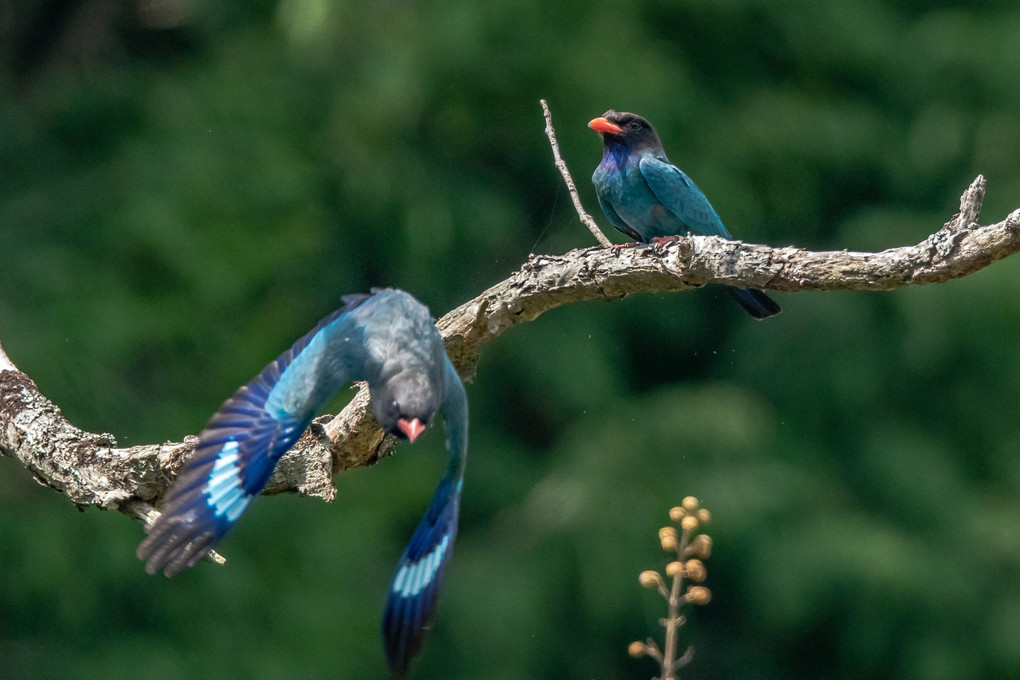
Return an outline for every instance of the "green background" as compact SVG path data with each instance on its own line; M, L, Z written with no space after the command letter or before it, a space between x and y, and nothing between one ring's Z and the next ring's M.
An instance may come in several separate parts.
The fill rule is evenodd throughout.
M549 99L562 146L589 210L599 213L588 177L601 156L600 141L585 123L609 108L639 112L655 124L672 159L699 182L734 235L749 241L823 249L873 250L920 242L956 212L960 194L979 172L989 180L982 222L997 222L1020 205L1020 15L1016 2L542 1L19 2L4 0L0 8L0 337L13 361L81 428L114 433L122 446L173 440L198 431L222 400L351 293L382 285L404 286L441 315L514 271L530 252L560 252L594 243L576 218L551 159L537 99ZM650 678L655 665L626 656L627 643L657 633L663 602L637 584L638 571L664 565L655 532L684 495L697 495L712 512L711 601L683 631L697 653L682 678L1014 678L1020 675L1020 360L1020 265L1010 258L961 281L893 292L777 293L783 315L754 323L718 288L558 309L484 346L477 377L468 388L473 428L459 539L437 618L412 672L415 678ZM387 582L445 464L441 437L435 432L373 468L340 475L335 504L280 496L256 503L222 545L226 568L203 564L173 580L146 576L134 553L142 527L116 512L78 511L11 460L0 460L0 660L5 678L384 678L379 626Z

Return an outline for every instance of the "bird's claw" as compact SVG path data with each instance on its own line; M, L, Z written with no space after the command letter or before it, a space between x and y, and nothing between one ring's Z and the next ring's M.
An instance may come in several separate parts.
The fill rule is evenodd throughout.
M654 246L661 246L673 243L679 242L681 236L677 235L668 235L666 236L653 237L649 242Z

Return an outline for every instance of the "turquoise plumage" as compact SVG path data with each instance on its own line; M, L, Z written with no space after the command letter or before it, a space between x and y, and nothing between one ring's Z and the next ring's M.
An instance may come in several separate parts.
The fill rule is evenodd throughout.
M199 435L199 442L167 493L160 516L145 528L148 535L136 551L151 574L162 569L169 577L193 565L220 541L264 487L279 458L296 442L316 414L338 389L354 379L368 382L373 411L383 431L413 441L430 425L437 411L442 411L446 425L449 462L428 509L401 558L387 596L383 628L387 660L393 677L402 677L420 646L424 629L432 619L456 535L461 490L467 454L468 416L466 393L427 308L403 290L387 289L343 298L346 306L331 314L224 403Z

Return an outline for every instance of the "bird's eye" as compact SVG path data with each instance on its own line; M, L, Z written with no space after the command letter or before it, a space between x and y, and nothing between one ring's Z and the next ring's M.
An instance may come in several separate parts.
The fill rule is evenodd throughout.
M641 128L641 123L638 121L634 120L634 121L629 122L627 127L632 130L637 130Z

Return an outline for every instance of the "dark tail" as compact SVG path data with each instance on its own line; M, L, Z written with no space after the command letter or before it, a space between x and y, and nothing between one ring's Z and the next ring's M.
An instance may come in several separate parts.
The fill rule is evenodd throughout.
M762 291L755 289L741 289L727 286L727 290L734 299L750 314L758 320L764 319L777 314L781 311L779 305L770 298Z

